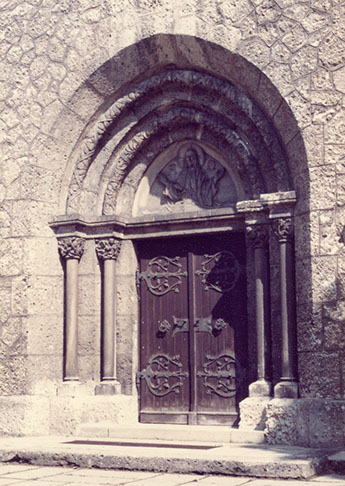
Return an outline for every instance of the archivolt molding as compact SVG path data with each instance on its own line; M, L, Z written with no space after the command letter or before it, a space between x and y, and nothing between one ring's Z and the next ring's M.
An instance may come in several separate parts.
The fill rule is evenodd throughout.
M118 146L121 154L115 157L116 162L113 168L113 174L106 190L103 210L105 214L113 214L116 203L114 199L123 180L136 155L150 139L161 133L168 123L195 123L209 130L228 143L239 155L241 162L236 165L244 184L246 179L252 188L252 198L266 190L264 182L277 185L273 190L289 190L289 177L284 152L272 124L259 107L242 92L229 82L208 74L190 70L170 70L154 76L136 85L134 89L116 101L101 117L90 133L83 142L68 191L66 213L78 212L83 184L91 164L110 138L118 121L127 113L135 114L145 101L152 111L142 115L145 120L150 119L143 126L139 120L135 131L132 127ZM170 102L161 108L169 112L157 115L157 108L152 110L152 100L170 89L177 93L176 103L189 103L190 106L175 106ZM257 161L250 149L251 145L259 145L259 155ZM238 114L247 119L248 123L242 122L244 132L242 137L241 122L238 121ZM250 135L254 138L255 130L257 143L251 144ZM210 93L210 100L202 96L203 92ZM266 150L266 161L262 154ZM135 133L129 142L128 137Z
M103 211L105 215L115 214L117 194L128 168L134 165L137 153L142 153L145 142L148 142L152 136L157 136L159 132L165 132L168 127L172 128L178 125L178 128L185 124L190 124L201 125L207 128L218 137L221 142L227 146L227 150L235 152L237 156L233 156L233 160L237 163L235 167L244 185L248 198L257 197L265 191L265 186L253 156L248 148L237 134L222 119L210 114L206 114L196 108L177 107L165 113L160 113L160 116L146 126L142 127L137 134L132 137L130 141L119 154L114 165L114 172L105 192ZM171 137L165 137L165 144L159 144L159 152L150 151L150 155L147 157L149 162L152 162L160 152L167 148L172 142Z

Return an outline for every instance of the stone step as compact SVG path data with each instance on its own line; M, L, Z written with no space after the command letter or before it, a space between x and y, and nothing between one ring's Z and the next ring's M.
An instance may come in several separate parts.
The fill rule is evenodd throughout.
M258 478L305 479L327 472L327 452L318 450L284 446L272 446L265 444L225 444L189 442L145 441L128 440L121 443L111 438L106 439L66 437L30 437L12 438L2 437L0 441L0 462L18 462L41 466L67 466L117 470L148 471L170 473L209 475L209 474L254 477Z
M110 438L119 440L132 439L145 441L146 440L178 441L193 442L226 443L253 444L261 444L265 442L264 431L248 430L244 430L223 426L164 425L158 424L139 424L123 425L104 422L99 423L87 423L80 425L77 435L81 437L94 438Z
M329 464L328 465L330 471L339 474L345 474L345 450L343 450L329 456L328 457Z

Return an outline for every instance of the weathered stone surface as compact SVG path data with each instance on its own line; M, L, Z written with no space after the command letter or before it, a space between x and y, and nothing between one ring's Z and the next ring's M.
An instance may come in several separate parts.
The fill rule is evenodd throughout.
M309 398L341 398L341 380L339 368L339 352L316 352L300 353L299 358L300 392L302 397Z
M345 297L345 275L343 231L345 199L344 44L345 38L343 5L327 0L300 2L293 0L264 1L176 2L160 1L112 2L85 1L75 2L6 2L1 8L2 42L0 46L0 238L0 299L1 307L0 364L3 376L0 387L3 394L31 392L53 397L61 376L63 336L63 266L58 256L56 239L47 222L65 211L68 191L81 195L73 208L96 218L101 214L104 193L120 151L126 163L119 169L118 186L110 194L112 213L131 216L134 194L147 167L163 149L176 142L190 139L212 144L231 157L232 168L248 189L246 198L277 186L278 190L297 189L295 236L299 359L302 393L311 397L343 397L342 381L344 353L343 304ZM83 385L89 394L98 380L101 313L101 271L91 239L79 264L79 348ZM138 304L135 286L136 255L131 242L126 242L116 266L117 277L116 297L118 328L118 373L126 394L134 393L133 381L137 357ZM320 434L311 430L309 440L322 445L342 439L325 428L327 416L334 431L336 413L321 406L319 415L311 405L307 415L320 425ZM5 431L22 433L35 432L36 422L27 410L40 414L36 400L24 402L13 411L18 414L18 427L4 424ZM280 346L279 287L271 285L274 360L279 361ZM186 79L172 79L168 87L160 81L150 85L152 79L166 73L171 77L177 69L192 72ZM278 253L271 243L271 282L279 281ZM299 441L293 432L280 427L277 414L277 435ZM45 411L37 430L46 431L50 419ZM74 422L80 419L87 408L75 404ZM67 409L61 405L58 427L62 430ZM293 409L282 407L280 417L293 417ZM138 86L147 81L150 86L144 94ZM253 302L248 305L253 328ZM279 366L274 362L274 378L279 376ZM194 112L187 118L186 109L193 105ZM167 117L177 107L173 122ZM237 135L243 141L234 149ZM198 85L199 79L208 79L207 84ZM223 122L210 125L214 117ZM71 176L77 164L78 177ZM66 424L66 430L74 430L74 425ZM224 116L231 130L225 130Z

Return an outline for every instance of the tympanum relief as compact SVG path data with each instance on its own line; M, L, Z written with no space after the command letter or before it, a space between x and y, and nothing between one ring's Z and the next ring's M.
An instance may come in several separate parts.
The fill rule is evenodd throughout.
M139 188L136 209L136 215L141 215L153 213L178 213L232 206L238 199L238 191L233 179L224 165L216 157L214 151L196 142L189 141L181 143L169 150L158 158L159 167L164 167L152 174L148 174L145 188Z

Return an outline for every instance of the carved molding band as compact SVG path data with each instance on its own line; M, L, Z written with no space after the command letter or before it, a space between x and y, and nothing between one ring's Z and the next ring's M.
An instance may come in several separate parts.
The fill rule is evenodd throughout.
M293 239L293 223L292 218L288 217L286 218L281 218L276 220L275 223L275 233L280 243L290 241Z
M164 256L154 257L149 263L146 270L138 274L138 282L141 278L146 282L148 290L153 294L159 296L164 295L171 291L179 292L179 287L182 283L182 277L187 277L187 272L182 270L182 265L179 261L180 257L171 258Z
M250 245L254 248L263 248L267 246L268 240L268 235L267 226L265 225L255 225L251 226L247 226L246 230L248 238Z
M180 393L180 389L183 385L183 379L188 377L190 373L182 371L182 365L180 361L180 356L177 355L172 357L164 354L155 354L150 359L147 368L137 374L137 385L139 385L141 378L145 380L150 391L154 396L161 397L168 395L170 393Z
M205 290L211 289L222 293L230 291L236 284L241 272L241 267L239 262L235 255L228 251L222 251L212 255L204 255L205 260L201 264L202 270L198 270L194 273L202 277L202 281L205 285Z
M203 371L197 372L197 376L203 379L203 384L207 389L206 393L211 394L213 393L224 398L230 398L236 395L237 391L241 384L243 377L237 360L231 354L221 354L213 358L212 356L206 355L207 362L203 364Z
M101 239L96 239L95 243L96 245L96 250L97 256L101 259L106 260L111 259L116 261L120 252L122 241L118 239L114 238L103 238Z
M65 259L75 259L80 260L84 252L85 246L85 240L80 237L73 236L71 237L58 238L58 249L61 256Z
M170 70L154 76L137 84L133 90L115 102L102 116L83 141L79 157L76 164L69 188L67 207L67 212L72 212L78 209L80 196L84 179L94 158L106 143L110 131L116 119L124 116L134 102L140 104L153 97L155 93L160 93L165 86L173 85L186 94L186 100L189 99L191 87L211 92L219 98L223 97L224 102L234 105L238 108L225 114L231 122L231 114L240 110L242 116L248 118L259 133L264 143L262 148L268 151L268 158L273 161L272 166L263 167L272 172L272 177L276 178L278 189L283 190L288 179L286 164L279 141L272 143L272 134L274 130L262 111L242 92L230 83L208 74L189 70ZM262 163L265 164L264 157Z

